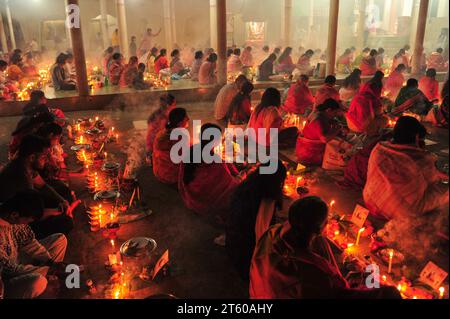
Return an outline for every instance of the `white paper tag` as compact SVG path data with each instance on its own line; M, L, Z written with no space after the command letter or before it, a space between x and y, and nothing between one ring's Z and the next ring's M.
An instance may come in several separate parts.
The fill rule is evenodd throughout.
M442 283L446 278L449 274L442 269L437 266L437 265L430 261L425 267L422 271L419 278L420 281L430 286L435 289L439 289Z
M364 225L367 218L369 214L369 210L364 207L360 206L361 205L356 205L356 206L351 219L352 223L356 225L358 228L362 228Z

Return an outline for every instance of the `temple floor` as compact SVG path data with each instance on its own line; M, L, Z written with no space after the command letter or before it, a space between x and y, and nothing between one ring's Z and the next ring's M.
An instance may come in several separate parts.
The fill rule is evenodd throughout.
M122 226L118 234L117 246L129 238L143 236L154 238L158 245L157 253L158 257L169 248L173 272L170 276L161 278L146 289L140 297L158 293L170 293L181 298L246 298L247 289L235 271L226 253L225 249L214 244L214 238L221 234L221 229L185 208L175 188L161 184L154 177L150 167L145 166L140 169L138 177L143 193L142 199L153 211L152 215L142 220ZM105 283L110 275L104 265L111 248L109 240L100 234L90 232L82 206L75 213L75 228L69 236L69 244L65 262L84 265L85 271L82 276L82 282L91 279L99 286ZM134 109L79 112L65 114L72 120L84 117L101 117L110 120L120 134L119 149L129 137L134 137L138 130L145 127L145 121L155 106L142 106ZM335 183L341 176L337 174L317 169L314 173L316 180L311 189L312 194L321 196L326 201L336 200L336 209L351 213L357 203L362 203L361 191L340 190ZM19 118L11 117L9 118L0 118L0 164L7 162L7 146L12 132ZM213 102L204 102L178 106L186 108L191 120L211 121L213 117ZM448 130L432 128L432 136L428 138L439 143L431 149L437 153L449 148ZM85 289L63 290L56 297L69 298L84 298L89 297ZM70 183L80 199L86 199L89 195L83 188L83 181L75 180ZM440 266L449 271L448 258ZM285 157L292 158L292 151L286 151ZM74 157L69 149L69 157Z

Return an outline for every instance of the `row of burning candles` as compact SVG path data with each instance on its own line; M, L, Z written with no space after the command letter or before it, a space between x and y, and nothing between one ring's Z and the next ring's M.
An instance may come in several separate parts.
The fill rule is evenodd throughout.
M356 235L356 239L354 243L346 243L346 247L345 252L350 255L356 253L360 244L361 239L362 235L367 229L363 227L358 230ZM389 257L388 260L388 268L387 272L389 275L392 274L393 266L393 262L395 254L394 249L389 249L388 252ZM402 281L398 283L397 288L402 295L406 297L406 294L408 287L407 283L402 280ZM334 230L333 234L327 234L328 237L331 237L334 242L340 235L340 230ZM440 300L443 299L445 294L445 288L441 286L438 290ZM329 205L330 209L334 207L336 203L335 200L332 200ZM382 281L386 283L388 279L386 275L381 276ZM412 299L417 299L417 296L413 296Z

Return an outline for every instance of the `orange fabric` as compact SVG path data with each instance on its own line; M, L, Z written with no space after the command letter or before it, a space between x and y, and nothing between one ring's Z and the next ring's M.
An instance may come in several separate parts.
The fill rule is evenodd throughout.
M430 101L437 100L441 99L440 98L439 88L439 84L437 80L424 76L419 82L419 88Z
M288 92L288 96L283 106L283 110L289 113L304 114L306 109L311 108L314 104L314 97L311 92L308 86L301 82L293 83Z
M170 140L170 132L166 130L162 130L156 136L153 148L152 160L153 172L156 178L161 182L167 184L176 184L178 181L180 164L174 164L170 158L170 154L172 147L179 141L174 141Z
M390 74L385 83L384 88L385 92L388 93L389 98L393 101L397 98L398 94L403 86L403 83L406 81L402 72L395 71Z
M195 172L195 176L193 181L186 185L183 178L185 164L181 164L178 183L179 192L181 197L187 208L192 210L197 213L203 215L211 215L215 211L219 211L229 207L232 194L239 184L239 180L233 177L229 165L224 163L214 163L210 164L199 164ZM231 170L236 170L232 166Z
M156 60L154 65L155 73L158 74L159 74L161 70L169 68L169 66L168 61L166 57L162 56L157 61Z
M286 223L282 225L276 225L269 229L261 238L256 247L252 260L250 271L250 286L249 293L251 299L297 299L320 298L337 298L339 290L348 288L348 284L331 264L323 258L307 250L302 250L292 246L284 239L284 235L289 229L289 225Z
M347 121L351 122L351 126L358 132L365 132L371 123L382 111L381 94L381 90L375 89L371 83L367 83L361 87L360 91L353 99L350 104L350 107L347 113Z
M251 131L251 137L255 139L259 144L269 146L273 142L270 138L270 128L278 129L278 134L281 129L283 120L280 111L275 107L269 107L262 110L258 113L254 112L253 113L250 119L248 127L255 129L255 136ZM261 138L261 142L259 139L259 135L258 129L261 128L266 129L266 138Z
M340 102L340 95L338 91L337 91L335 87L328 84L325 84L319 88L316 93L315 102L315 106L318 106L322 104L328 99L332 99L338 102Z
M435 165L436 159L434 155L413 145L400 145L387 142L380 142L372 152L369 161L367 180L363 194L366 205L372 214L389 220L397 217L418 216L431 211L448 203L448 187L440 182L440 178Z
M443 72L447 71L448 65L445 60L441 53L433 52L429 57L428 62L428 66L427 64L428 69L432 68L437 69L435 70L439 72Z
M13 65L8 66L7 71L8 75L8 79L12 81L19 81L23 79L24 78L24 74L20 67L16 65L13 64Z
M367 58L362 59L360 66L361 74L364 76L368 76L373 75L376 73L377 69L376 61L375 58L371 57L367 57Z

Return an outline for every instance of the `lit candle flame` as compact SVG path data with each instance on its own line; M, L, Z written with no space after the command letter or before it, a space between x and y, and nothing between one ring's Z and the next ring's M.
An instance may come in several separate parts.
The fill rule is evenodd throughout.
M444 296L445 290L445 289L444 287L440 287L439 290L439 296L441 300Z
M331 204L329 205L331 209L335 204L335 200L333 200L329 203Z

